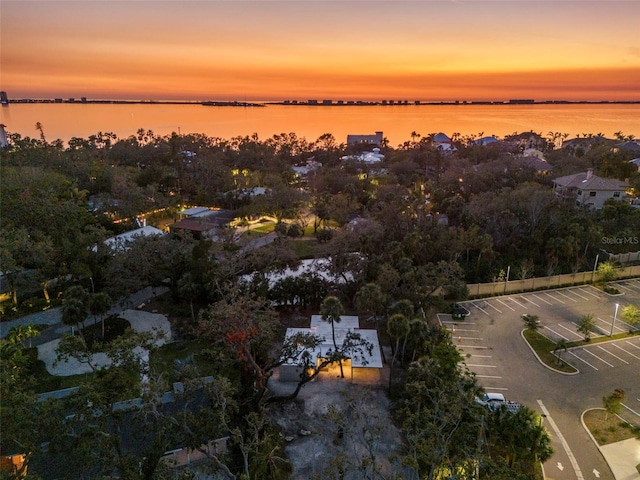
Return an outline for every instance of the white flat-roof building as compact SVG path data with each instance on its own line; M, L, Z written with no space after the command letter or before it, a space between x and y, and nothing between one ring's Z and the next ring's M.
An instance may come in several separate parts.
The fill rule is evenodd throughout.
M377 331L373 329L361 329L359 325L359 318L355 316L344 316L340 317L340 322L334 324L335 339L338 346L343 344L348 332L355 332L372 345L371 355L365 348L360 352L352 352L349 359L342 362L345 374L353 381L365 380L370 383L373 376L379 380L380 371L383 367L382 355ZM327 352L334 349L331 323L323 320L321 315L312 315L309 328L288 328L285 335L285 339L300 333L304 333L317 335L323 339L322 343L310 352L312 357L316 358L318 363L322 361ZM280 366L280 381L299 381L301 372L299 367L293 363ZM339 369L339 365L333 365L328 369Z
M109 247L113 251L124 251L128 249L128 244L140 237L143 237L155 235L163 235L166 233L154 226L146 226L123 233L109 238L104 241L104 244ZM97 247L93 246L93 251L97 251Z

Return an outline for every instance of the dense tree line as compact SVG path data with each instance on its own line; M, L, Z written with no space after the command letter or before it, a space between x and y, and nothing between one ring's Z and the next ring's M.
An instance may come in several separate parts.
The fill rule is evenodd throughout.
M128 335L108 348L118 368L98 372L67 405L35 401L27 358L15 342L2 342L2 450L26 449L40 460L74 450L83 454L68 466L67 476L111 474L114 469L128 478L165 478L159 456L177 444L199 449L213 438L228 436L230 449L226 455L208 453L212 468L229 478L285 478L290 468L282 453L281 440L266 414L269 404L287 400L269 397L265 381L285 361L295 361L303 368L299 388L321 371L303 349L320 341L312 335L295 337L275 356L272 346L281 336L278 312L273 306L322 309L333 327L340 304L364 317L390 338L394 410L407 444L401 460L415 478L434 478L443 473L469 479L479 470L482 478L512 478L507 471L530 479L532 464L549 456L548 440L527 408L514 417L502 412L487 412L473 401L479 390L474 378L460 367L460 358L448 335L431 321L433 312L466 295L466 283L498 279L508 267L520 278L592 268L605 236L633 236L640 230L640 211L622 203L609 203L600 211L590 211L560 202L551 191L550 177L519 161L522 140L544 151L555 172L564 174L594 168L597 174L629 179L637 187L639 176L628 167L631 156L598 136L573 150L554 148L561 134L513 134L505 142L484 147L471 143L472 137L453 136L457 151L446 155L434 145L434 135L411 134L411 140L395 148L384 146L385 159L379 166L339 158L360 153L365 147L340 144L328 133L312 143L291 133L260 140L256 135L224 139L195 134L158 136L142 129L124 140L103 131L86 139L47 142L42 124L39 140L11 133L9 146L1 150L0 261L12 295L3 311L62 301L65 321L78 326L87 315L104 315L104 297L120 303L143 286L169 286L171 301L184 313L175 327L182 339L205 341L204 355L215 365L214 383L202 384L200 372L188 365L177 374L186 387L180 412L167 410L158 398L169 388L159 371L126 354L132 345L144 342L153 351L148 339ZM183 204L213 205L233 210L244 220L264 214L277 219L277 241L256 251L242 249L225 233L215 241L175 235L141 238L114 252L103 244L104 239L136 226L142 215L150 224L162 217L173 218ZM316 254L328 259L322 276L309 274L269 284L269 274L299 265L293 242L308 225L314 225ZM358 336L349 336L342 345L335 342L327 362L341 362L350 350L369 348ZM94 353L81 337L66 338L60 354L89 359ZM113 405L124 393L143 398L137 411L114 412ZM304 178L296 178L291 168L312 161L323 164ZM123 441L120 434L126 425L141 436ZM253 187L266 187L265 196L247 195ZM360 463L373 476L376 464ZM150 382L143 386L137 381L143 373Z

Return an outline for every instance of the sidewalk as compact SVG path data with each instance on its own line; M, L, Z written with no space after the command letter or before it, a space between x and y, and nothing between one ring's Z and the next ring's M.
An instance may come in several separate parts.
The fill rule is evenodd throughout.
M640 440L633 438L606 445L600 446L585 424L581 415L581 422L583 427L593 442L600 451L612 472L616 480L640 480L640 473L635 466L640 465Z
M6 322L0 322L0 338L4 338L13 327L20 325L47 325L51 327L42 331L40 335L32 339L32 345L40 345L51 341L56 338L60 338L65 333L71 333L71 327L62 325L61 320L61 307L57 307L28 315ZM130 308L135 308L155 297L164 294L170 290L166 287L147 287L129 296L124 301L115 305L108 311L107 315L117 315ZM86 326L94 324L94 320L93 316L88 316L85 322Z

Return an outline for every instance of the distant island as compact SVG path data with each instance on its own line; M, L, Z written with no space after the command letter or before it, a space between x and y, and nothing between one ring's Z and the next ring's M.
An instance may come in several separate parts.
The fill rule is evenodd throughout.
M365 100L340 100L324 99L269 101L264 102L197 100L199 101L179 100L128 100L106 99L89 99L85 97L75 98L35 99L26 98L22 99L8 99L5 91L3 95L3 106L13 103L19 104L32 103L79 104L153 104L200 105L214 107L264 107L270 105L327 107L376 106L418 106L451 105L455 106L492 105L500 106L509 105L555 105L584 104L595 105L604 104L608 105L615 104L640 104L640 100L618 101L585 101L551 100L517 99L486 101L476 101L460 100L452 101L390 100L371 101Z

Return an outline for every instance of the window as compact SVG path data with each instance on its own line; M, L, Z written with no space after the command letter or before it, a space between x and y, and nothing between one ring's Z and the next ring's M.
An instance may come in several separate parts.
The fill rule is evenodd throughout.
M614 198L620 198L621 194L621 192L614 192L613 195Z
M590 197L594 197L596 196L596 192L594 191L590 191L592 192L589 192Z
M579 196L583 195L582 194L582 190L578 189L577 194Z

